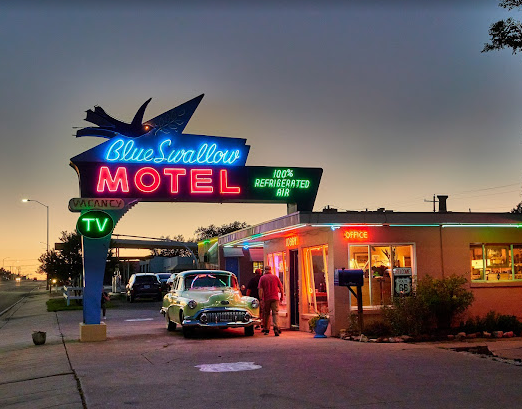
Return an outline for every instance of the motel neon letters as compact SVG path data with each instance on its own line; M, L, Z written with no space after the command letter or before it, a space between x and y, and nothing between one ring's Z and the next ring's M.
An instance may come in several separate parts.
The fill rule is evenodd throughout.
M222 195L239 195L241 192L241 188L230 183L227 169L203 168L198 168L188 169L181 167L169 167L159 168L146 166L138 168L132 176L126 166L120 166L113 170L106 166L101 166L98 172L97 185L96 189L99 194L108 193L127 193L131 190L131 185L143 193L154 193L164 184L168 185L168 190L171 195L178 195L184 186L189 190L190 194L212 194L216 190Z

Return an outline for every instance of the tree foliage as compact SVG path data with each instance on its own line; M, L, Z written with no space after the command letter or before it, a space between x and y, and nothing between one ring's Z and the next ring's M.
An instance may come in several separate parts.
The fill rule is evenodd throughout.
M187 257L192 256L191 251L185 248L172 249L156 248L151 250L151 255L157 257ZM172 237L168 236L161 236L161 239L168 241L188 242L192 242L196 239L191 238L187 240L185 240L184 236L180 234Z
M64 283L70 278L75 282L79 282L83 272L82 250L81 241L81 236L77 231L70 232L63 231L60 240L63 244L63 248L59 251L54 249L48 251L41 255L39 259L40 264L40 271L47 274L49 278L56 278L59 283ZM113 256L111 248L108 255L105 273L106 276L114 271L117 261Z
M245 222L234 221L234 222L228 224L224 224L218 227L213 224L206 227L198 227L194 233L198 241L212 238L230 233L244 228L249 227L249 225Z
M522 202L521 202L519 203L518 203L516 207L515 207L509 212L512 213L518 214L522 213Z
M522 23L510 17L504 20L497 21L491 25L489 31L490 41L489 43L485 43L482 52L505 49L511 49L513 54L522 51ZM519 9L522 7L522 0L500 0L499 6L508 10Z

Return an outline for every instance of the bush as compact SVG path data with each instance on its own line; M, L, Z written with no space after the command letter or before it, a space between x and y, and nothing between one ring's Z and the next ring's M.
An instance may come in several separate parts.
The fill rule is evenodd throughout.
M428 276L419 281L416 293L408 297L395 297L391 306L382 308L385 320L391 327L394 335L408 335L415 336L428 333L434 329L444 331L450 328L454 320L472 304L474 297L472 293L463 287L467 282L466 278L454 275L439 280Z
M518 337L522 332L522 324L516 316L499 314L493 311L489 311L484 318L477 316L468 318L465 323L461 323L459 330L468 333L483 332L504 331L502 332L513 331Z
M421 299L414 295L407 297L394 297L392 306L383 306L383 315L385 322L390 327L392 335L406 335L415 336L426 333L431 329L431 323L430 314L427 307Z
M363 331L365 335L375 337L379 337L388 336L392 334L392 328L388 322L376 321L364 326L364 331Z
M456 317L466 311L469 306L473 303L474 297L473 293L463 287L467 282L466 278L462 276L453 275L448 277L440 279L435 279L429 276L427 276L420 281L417 290L417 297L421 299L428 309L434 319L439 330L447 330L451 327Z

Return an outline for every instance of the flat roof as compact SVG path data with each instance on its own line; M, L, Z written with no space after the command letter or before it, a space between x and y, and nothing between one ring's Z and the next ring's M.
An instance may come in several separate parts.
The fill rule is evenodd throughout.
M380 211L354 211L334 212L330 210L322 212L296 212L243 229L219 237L219 245L234 244L247 238L254 239L273 234L275 239L275 235L303 228L320 227L377 226L413 226L437 227L464 226L479 226L522 227L522 214L514 213L483 213L461 212L396 212L388 210Z

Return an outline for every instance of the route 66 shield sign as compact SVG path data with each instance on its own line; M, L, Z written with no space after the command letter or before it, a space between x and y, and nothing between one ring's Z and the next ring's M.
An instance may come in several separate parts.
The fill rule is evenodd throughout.
M407 296L411 294L412 286L412 280L411 276L397 276L395 277L394 278L394 290L395 296Z

